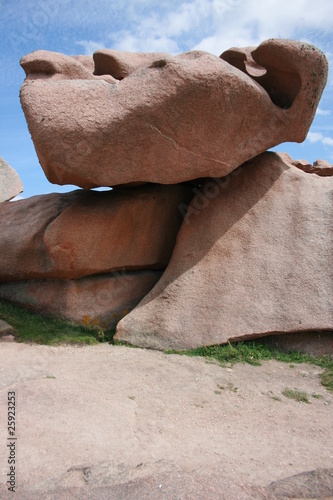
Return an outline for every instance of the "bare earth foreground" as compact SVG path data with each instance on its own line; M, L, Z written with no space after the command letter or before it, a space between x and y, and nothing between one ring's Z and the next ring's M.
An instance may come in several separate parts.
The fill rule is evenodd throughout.
M200 359L105 344L87 347L52 347L0 342L0 424L1 498L44 499L72 498L157 499L329 498L333 496L333 396L320 383L321 368L310 365L290 365L274 361L264 362L259 368L241 363L227 368ZM7 391L16 392L16 494L7 491L6 483L8 471ZM307 392L311 405L284 397L282 393L286 387ZM295 475L316 469L316 473L290 478Z

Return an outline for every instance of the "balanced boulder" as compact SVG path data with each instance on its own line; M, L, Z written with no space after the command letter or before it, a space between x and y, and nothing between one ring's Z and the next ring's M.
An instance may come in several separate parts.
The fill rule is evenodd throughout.
M205 52L195 51L175 56L163 54L139 54L102 50L94 53L94 72L88 60L45 51L36 51L22 58L21 63L27 76L21 90L21 102L42 168L50 181L57 184L72 184L85 188L143 182L172 184L204 177L223 177L251 158L282 142L304 140L312 121L327 78L328 65L325 56L313 46L296 41L270 39L255 48L231 49L218 57Z

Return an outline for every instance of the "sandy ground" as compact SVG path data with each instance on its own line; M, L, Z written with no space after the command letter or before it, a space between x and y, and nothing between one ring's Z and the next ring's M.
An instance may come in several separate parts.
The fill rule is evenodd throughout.
M302 472L333 467L333 395L320 384L320 368L310 365L290 365L274 361L265 362L258 367L238 363L232 367L222 367L203 358L192 358L106 344L86 347L52 347L0 342L0 448L1 498L87 498L138 498L274 498L266 495L265 488L271 483ZM9 391L16 391L16 496L7 493L6 484L8 470L7 396ZM308 393L311 404L297 402L282 395L284 388L295 388Z

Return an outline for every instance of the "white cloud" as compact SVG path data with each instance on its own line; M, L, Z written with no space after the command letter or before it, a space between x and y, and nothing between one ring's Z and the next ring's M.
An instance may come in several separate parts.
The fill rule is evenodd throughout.
M296 0L292 2L285 0L215 0L189 0L176 3L175 1L156 3L150 0L136 2L130 0L125 4L116 1L106 7L104 0L95 0L93 8L83 0L80 11L89 12L91 27L95 22L100 24L99 37L103 42L96 45L110 47L121 50L181 52L186 50L195 49L207 50L213 53L218 54L232 46L256 45L267 38L280 37L302 39L315 44L319 41L322 49L326 51L332 45L330 33L333 29L333 3L326 0ZM109 22L112 17L123 20L122 24ZM86 45L91 48L91 39ZM100 16L104 8L105 16ZM104 25L107 20L108 28Z
M333 138L329 137L317 132L309 132L307 136L307 140L312 144L319 142L325 146L333 146Z
M331 114L332 113L328 110L325 110L319 107L318 106L316 113L316 115L323 116L327 116Z
M177 42L168 37L158 36L152 34L144 36L136 36L127 31L125 31L112 36L112 43L108 45L117 50L133 52L159 52L176 53L180 52Z
M318 0L317 4L309 0L295 0L291 2L284 0L267 0L263 2L259 0L242 0L235 8L228 10L215 11L214 31L198 43L195 48L218 52L226 49L231 46L256 45L266 39L275 37L290 38L306 38L310 42L316 44L317 31L333 30L333 17L328 20L327 16L333 16L333 4L328 5L327 0ZM221 0L223 6L227 0Z
M103 42L97 42L89 40L82 40L76 42L76 45L83 47L84 51L84 55L91 55L96 51L102 48L106 48L105 47Z

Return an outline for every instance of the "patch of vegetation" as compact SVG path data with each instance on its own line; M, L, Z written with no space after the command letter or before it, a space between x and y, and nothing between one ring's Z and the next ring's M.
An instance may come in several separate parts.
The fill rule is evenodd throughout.
M237 362L246 362L255 365L260 365L260 361L266 359L271 359L269 349L263 346L262 345L260 350L254 343L239 342L234 344L229 343L225 345L206 346L191 350L186 350L178 351L174 350L164 351L168 354L176 354L192 356L201 356L214 359L223 365L230 363L233 364Z
M116 345L126 345L130 347L136 347L129 344L125 344L114 339L115 330L107 330L95 325L88 326L80 325L63 320L50 318L32 312L4 301L0 301L0 318L12 325L17 334L16 341L21 342L27 342L50 345L69 344L81 344L92 345L101 342L111 342ZM178 354L182 355L206 357L208 362L225 365L240 362L260 366L261 361L272 360L287 362L292 367L299 363L313 364L326 369L321 376L322 382L328 391L333 391L333 359L331 355L316 357L296 352L287 353L271 347L262 345L256 341L248 341L224 345L206 346L197 349L178 351L164 351L168 354Z
M325 372L321 374L321 381L322 385L326 387L326 389L333 392L333 368L330 368L325 371Z
M306 393L295 389L286 388L282 393L284 396L290 399L292 399L299 402L302 402L310 404L310 402Z
M232 365L238 362L247 363L254 365L260 365L262 361L273 360L289 363L290 368L295 368L297 364L303 363L315 365L325 369L321 377L322 383L329 391L333 391L333 358L331 355L313 356L297 352L285 352L267 345L263 345L258 341L250 341L246 342L230 343L224 345L204 346L200 348L189 350L175 351L177 350L165 351L168 354L177 354L191 356L199 356L217 360L223 366L230 364Z
M312 397L315 399L323 399L323 396L321 394L317 394L316 393L312 394Z
M261 361L274 360L280 361L295 365L301 363L314 364L321 367L333 370L333 360L332 356L328 355L317 357L297 352L292 352L288 353L253 341L244 342L230 343L223 345L206 346L191 350L183 350L179 351L173 350L165 351L166 354L178 354L182 355L206 357L215 359L224 366L228 364L234 364L238 362L247 363L254 365L260 365Z
M269 395L273 400L281 402L281 398L275 395L274 395L273 391L269 391Z
M17 334L16 339L19 342L27 342L50 345L68 344L91 345L96 344L101 341L109 341L113 336L114 332L106 332L99 327L93 326L84 326L68 322L64 320L45 317L4 301L0 301L0 319L9 323L15 330Z

